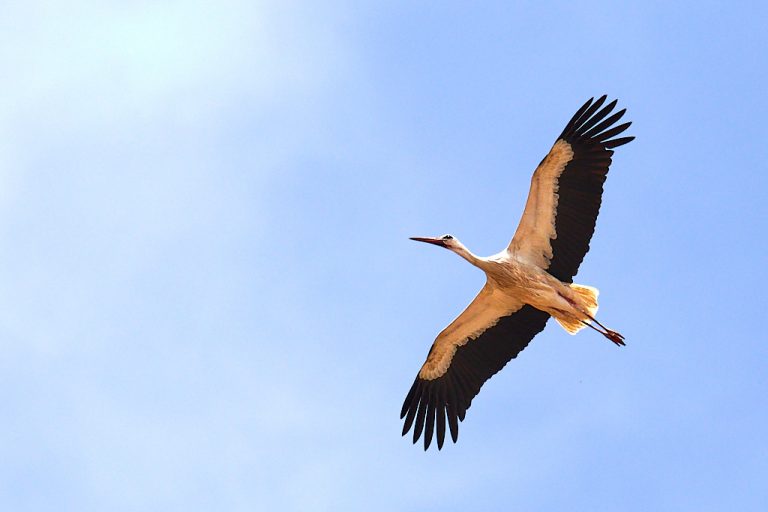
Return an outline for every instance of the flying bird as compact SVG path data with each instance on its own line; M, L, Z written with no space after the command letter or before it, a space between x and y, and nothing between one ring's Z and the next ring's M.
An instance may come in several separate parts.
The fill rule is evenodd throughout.
M630 126L630 122L616 125L627 109L612 113L617 99L604 106L606 95L595 101L592 97L571 118L549 152L535 170L523 215L508 247L493 256L479 257L471 252L455 237L448 234L437 238L415 237L410 239L440 246L457 254L485 272L487 281L476 297L462 313L437 336L402 406L403 436L413 427L413 443L417 442L423 433L424 450L428 449L435 433L438 449L443 447L447 425L454 443L458 437L458 422L464 420L466 412L483 384L523 350L537 333L542 331L551 315L571 335L586 327L594 329L618 346L624 346L624 336L596 321L598 289L589 286L574 284L573 279L589 247L601 203L601 199L614 148L632 141L634 136L615 138Z

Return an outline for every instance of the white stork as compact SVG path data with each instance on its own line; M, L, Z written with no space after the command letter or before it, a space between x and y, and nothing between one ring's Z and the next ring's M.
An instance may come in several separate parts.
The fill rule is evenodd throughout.
M606 95L595 101L593 97L577 111L533 174L525 208L517 230L507 248L490 257L477 257L455 237L447 235L437 238L411 238L449 249L485 272L488 281L467 308L438 335L403 404L400 417L404 419L403 436L414 426L413 443L417 442L423 431L425 451L429 447L436 429L438 450L443 446L447 422L453 442L457 441L459 424L483 384L523 350L535 335L542 331L551 315L571 335L587 326L598 331L618 346L624 345L624 336L605 327L596 320L598 289L571 283L588 249L600 207L603 189L614 148L632 141L634 137L615 138L630 126L630 122L613 126L625 114L625 109L610 115L616 104L616 100L603 107Z

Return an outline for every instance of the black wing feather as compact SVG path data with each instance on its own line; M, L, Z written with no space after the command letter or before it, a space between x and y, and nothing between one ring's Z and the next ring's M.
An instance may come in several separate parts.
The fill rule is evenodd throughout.
M566 134L572 135L576 130L578 128L596 112L604 102L606 100L606 96L604 95L591 105L576 119L570 121L559 138L564 138ZM587 104L591 103L591 99Z
M609 127L615 124L626 113L626 109L622 109L622 110L614 114L601 122L595 126L585 133L585 137L589 137L597 139L599 138L597 134L600 134L604 130Z
M631 121L614 127L606 131L601 133L594 138L597 140L604 143L609 139L625 131L631 124Z
M585 133L589 130L599 122L604 119L606 115L612 111L616 104L618 100L614 100L614 101L605 106L605 107L588 119L583 125L579 127L579 132Z
M423 431L425 451L430 445L436 432L438 449L442 447L445 437L447 420L453 442L458 439L458 422L463 421L466 411L484 383L524 349L535 335L543 329L549 317L546 313L527 305L513 314L503 317L496 324L465 345L458 347L447 371L439 378L428 380L417 377L406 397L401 412L401 418L405 418L403 435L407 434L415 418L413 442L417 442Z
M584 113L591 105L595 98L590 98L573 116L567 124L563 134L561 134L561 137L566 134L569 130L578 125L579 121Z

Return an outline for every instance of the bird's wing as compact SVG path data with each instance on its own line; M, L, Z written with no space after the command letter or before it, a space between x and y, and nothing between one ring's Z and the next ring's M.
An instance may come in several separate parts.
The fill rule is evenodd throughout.
M563 282L571 282L589 248L600 206L603 189L614 148L630 142L634 137L614 138L630 126L630 122L613 126L625 114L625 109L609 115L617 103L616 99L600 110L607 97L603 96L596 101L590 99L577 111L533 174L530 191L521 221L508 248L509 252L526 261L544 269Z
M531 339L543 329L549 317L547 313L513 300L486 284L469 306L447 327L438 335L404 402L401 412L401 419L405 418L403 436L409 431L415 420L413 443L417 442L423 431L425 451L429 446L436 428L438 450L443 446L447 420L452 439L456 442L458 435L458 421L464 419L466 411L484 383L527 346Z

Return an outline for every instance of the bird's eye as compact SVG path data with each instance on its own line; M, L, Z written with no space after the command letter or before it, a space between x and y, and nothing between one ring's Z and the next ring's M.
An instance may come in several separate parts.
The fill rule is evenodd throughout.
M441 238L444 240L452 240L454 237L451 235L445 235Z

